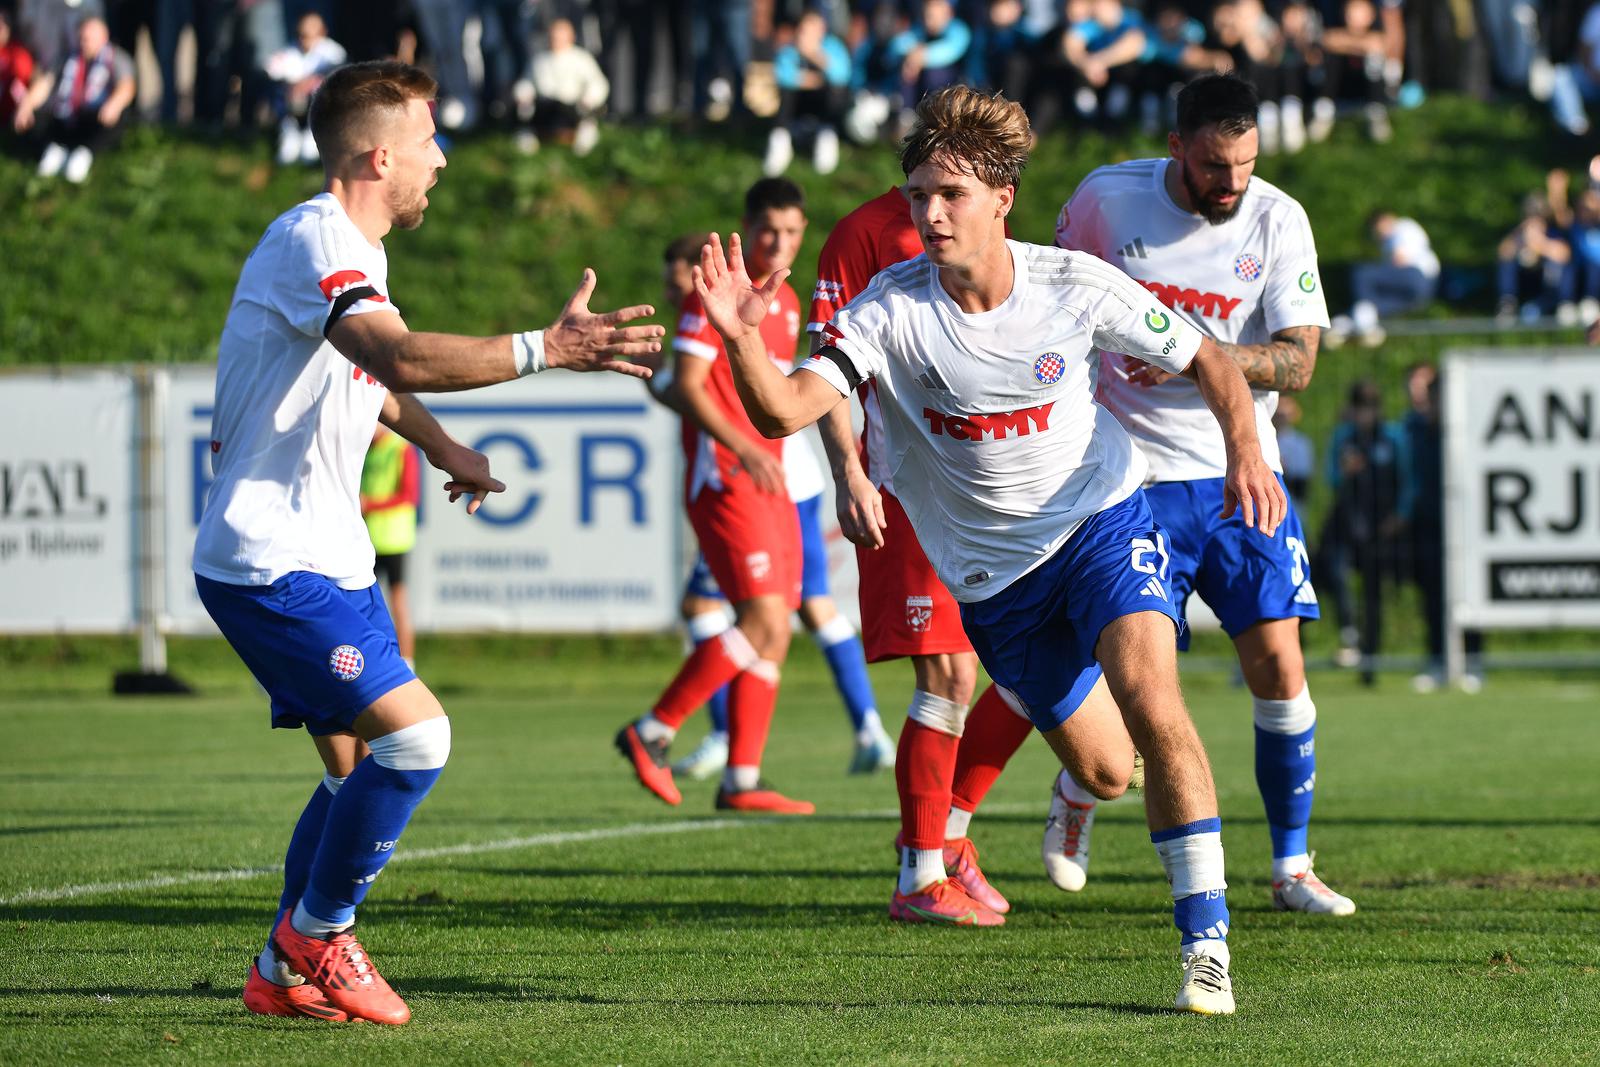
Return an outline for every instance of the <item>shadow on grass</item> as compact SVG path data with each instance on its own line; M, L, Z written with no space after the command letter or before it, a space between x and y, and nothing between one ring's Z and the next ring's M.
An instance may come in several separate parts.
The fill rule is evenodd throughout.
M655 997L646 992L635 996L606 996L561 989L571 980L550 975L533 977L528 983L490 982L461 978L413 978L405 981L403 993L455 997L490 997L504 1000L666 1010L674 1014L693 1009L788 1008L833 1012L839 1010L890 1010L911 1006L913 1002L903 997L862 998L798 996L687 996L677 993L670 997ZM1178 1015L1175 1009L1144 1004L1111 1001L1071 1000L1025 997L986 997L984 1007L1100 1011L1149 1016ZM917 1007L967 1009L973 1006L970 996L918 996L914 1003Z

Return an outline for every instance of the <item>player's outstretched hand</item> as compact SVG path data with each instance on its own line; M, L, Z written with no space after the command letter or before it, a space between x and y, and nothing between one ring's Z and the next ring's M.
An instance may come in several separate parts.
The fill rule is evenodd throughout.
M483 454L459 444L452 442L436 453L428 456L430 464L452 476L443 487L448 493L451 504L463 496L471 496L466 505L468 514L474 514L490 492L504 492L505 484L491 476L488 458Z
M1287 513L1287 499L1282 487L1258 451L1253 457L1235 462L1230 460L1226 476L1222 517L1227 518L1240 508L1246 527L1257 527L1264 536L1271 538Z
M636 305L605 313L592 313L587 306L597 282L594 270L585 268L580 286L569 300L555 323L543 331L547 366L583 372L611 371L639 378L650 378L651 368L628 362L625 357L644 356L660 352L664 330L660 325L626 326L622 324L653 315L655 309L650 305Z
M870 549L878 549L884 547L887 524L880 493L864 473L856 469L850 475L843 486L839 486L836 501L836 509L841 531L853 544Z
M736 233L730 234L728 251L725 256L719 235L713 231L702 250L701 263L694 269L694 282L708 321L730 343L756 330L765 318L780 286L789 273L787 269L776 271L759 290L754 286L745 267L740 236Z

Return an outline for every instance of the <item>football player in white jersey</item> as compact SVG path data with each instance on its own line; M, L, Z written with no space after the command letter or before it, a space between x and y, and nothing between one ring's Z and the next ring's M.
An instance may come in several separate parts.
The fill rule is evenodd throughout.
M1329 326L1312 235L1305 212L1295 200L1253 174L1257 153L1257 96L1251 84L1233 75L1209 75L1189 83L1178 96L1177 129L1169 135L1170 159L1145 159L1099 168L1084 179L1058 217L1057 244L1099 256L1135 278L1168 307L1213 338L1249 381L1263 453L1274 472L1282 472L1272 419L1280 392L1306 388L1315 365L1321 328ZM1266 809L1272 849L1272 899L1276 908L1333 915L1353 914L1355 903L1324 885L1312 871L1307 836L1315 779L1315 708L1308 689L1299 639L1301 620L1319 617L1305 537L1292 505L1277 532L1249 529L1235 517L1219 516L1213 503L1226 469L1225 443L1197 388L1112 346L1102 356L1098 399L1120 419L1150 463L1146 495L1155 518L1172 535L1172 593L1179 604L1199 592L1233 639L1254 706L1257 781ZM1058 885L1072 890L1083 886L1094 797L1063 775L1058 780L1044 844L1045 865Z
M242 270L220 341L211 446L215 476L199 526L193 561L198 592L211 617L269 695L273 727L306 728L327 768L290 837L278 917L266 947L251 965L244 1004L259 1014L403 1024L410 1015L351 932L355 911L449 756L451 727L438 701L400 657L391 620L374 580L372 547L359 511L359 484L364 455L378 420L420 447L430 462L450 476L443 489L473 512L488 493L503 490L482 455L453 440L409 392L463 389L506 381L550 367L649 375L621 358L659 351L660 327L620 325L653 312L645 305L597 316L586 309L596 279L590 270L555 324L546 330L486 339L410 332L390 299L382 238L393 228L418 227L444 158L434 140L432 77L400 62L347 65L326 78L313 103L310 122L327 173L325 191L272 222Z
M1286 499L1260 452L1247 384L1236 366L1209 340L1118 270L1088 254L1007 241L1004 228L1032 137L1021 106L959 85L925 97L900 155L913 217L926 254L884 270L825 327L826 344L790 377L773 368L755 331L777 282L753 289L735 235L726 258L714 234L696 281L708 316L724 336L744 405L761 432L780 437L812 423L869 376L877 382L889 465L918 541L960 608L964 628L993 679L1015 693L1064 764L1104 798L1122 792L1133 767L1129 735L1146 757L1145 799L1151 836L1171 883L1184 972L1177 1007L1201 1013L1233 1012L1220 823L1207 759L1178 687L1166 533L1151 519L1140 488L1146 464L1117 420L1093 401L1094 350L1108 346L1195 381L1222 425L1229 461L1218 510L1244 509L1245 521L1270 534L1282 518ZM1085 697L1103 673L1122 715Z

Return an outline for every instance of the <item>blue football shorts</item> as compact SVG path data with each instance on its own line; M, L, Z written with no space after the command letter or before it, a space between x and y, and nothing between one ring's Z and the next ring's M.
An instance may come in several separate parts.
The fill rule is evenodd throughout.
M377 699L417 676L400 656L392 621L377 583L360 590L344 590L323 575L295 571L266 586L227 584L195 575L200 600L227 640L269 696L273 728L304 728L314 736L348 731L357 716Z
M830 595L829 570L826 540L822 528L821 519L822 493L795 504L800 527L803 559L801 595L802 599ZM703 555L698 553L685 585L684 595L708 599L725 599Z
M1228 520L1221 519L1224 478L1159 483L1144 489L1151 513L1171 537L1171 581L1175 602L1183 610L1191 593L1198 593L1217 616L1230 637L1235 637L1260 621L1288 618L1318 619L1320 612L1311 579L1308 545L1292 499L1284 520L1270 538L1245 525L1239 508ZM1180 648L1188 648L1189 634L1186 628L1180 638Z
M1182 626L1168 583L1170 542L1153 518L1140 490L1088 519L1047 561L997 594L982 601L961 604L962 625L991 679L1017 694L1039 731L1048 731L1064 723L1084 701L1102 673L1094 652L1103 628L1119 617L1145 611L1156 611Z

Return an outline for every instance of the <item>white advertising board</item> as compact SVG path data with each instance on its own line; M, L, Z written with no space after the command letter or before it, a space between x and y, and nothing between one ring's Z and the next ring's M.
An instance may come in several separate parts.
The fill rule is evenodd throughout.
M640 383L618 377L557 372L481 390L421 397L453 437L487 454L494 474L508 486L469 517L439 490L446 476L423 463L418 545L406 564L412 606L418 629L589 632L663 630L674 625L682 576L678 559L681 513L681 479L676 417L650 399ZM168 392L166 450L168 628L186 631L211 630L189 576L195 528L210 478L209 433L212 398L212 372L175 371Z
M128 632L135 624L135 492L138 455L135 433L137 403L133 378L125 372L89 372L66 375L0 375L0 633Z
M1600 627L1600 351L1578 349L1498 350L1448 352L1443 367L1448 601L1452 627Z

